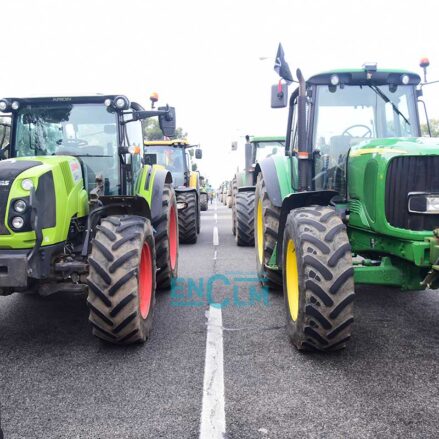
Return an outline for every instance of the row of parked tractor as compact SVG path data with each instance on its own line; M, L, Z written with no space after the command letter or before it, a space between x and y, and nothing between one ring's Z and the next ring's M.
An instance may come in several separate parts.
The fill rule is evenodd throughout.
M156 289L168 289L178 270L179 243L195 243L200 230L200 211L208 208L208 187L191 160L203 158L201 148L182 140L144 141L142 121L157 116L165 140L175 135L176 112L169 106L154 108L158 98L154 93L151 97L151 109L146 110L139 104L119 95L70 97L8 98L0 100L1 131L0 172L0 295L19 293L47 295L62 292L88 292L89 321L95 335L108 342L119 344L143 342L148 338L152 325Z
M427 59L423 59L420 65L424 70L424 81L418 74L403 70L378 69L376 64L365 64L362 68L337 70L315 75L305 80L299 68L294 79L279 45L275 68L281 79L272 88L272 108L288 108L286 135L278 137L245 136L245 167L221 186L220 191L223 203L229 196L233 214L232 230L238 246L256 246L256 270L260 280L270 288L283 288L288 335L299 350L333 351L343 348L351 337L354 318L355 289L361 284L395 287L404 290L420 290L439 287L439 140L427 134L421 135L420 113L425 114L429 131L427 108L421 99L423 88L430 84L426 78ZM294 82L298 85L288 94L288 86Z

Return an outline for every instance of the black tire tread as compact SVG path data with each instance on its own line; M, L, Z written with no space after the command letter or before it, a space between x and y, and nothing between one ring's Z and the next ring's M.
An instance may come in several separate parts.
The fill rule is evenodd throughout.
M146 218L129 215L115 216L102 219L93 242L90 258L90 269L88 279L89 291L87 301L90 312L89 317L93 333L97 337L111 343L120 344L128 344L146 341L151 330L154 304L154 295L155 283L153 279L153 294L149 315L144 319L140 316L138 294L138 269L141 251L144 242L146 241L150 247L153 264L152 268L153 276L155 275L155 256L152 225ZM107 254L111 252L113 259L108 261Z
M290 238L294 240L298 261L299 277L301 281L299 305L299 316L294 323L289 314L288 299L286 289L286 279L284 279L285 303L288 316L287 321L288 332L293 343L300 350L332 351L344 348L351 335L353 319L354 285L351 249L344 224L331 207L313 206L292 210L287 219L284 236L284 247Z
M195 192L183 192L177 194L177 203L187 203L187 208L178 210L179 238L180 243L188 244L192 244L196 243L197 239L197 197Z
M254 228L255 194L253 191L246 191L236 193L235 203L236 225L235 236L236 242L238 246L254 246L255 242L254 235Z

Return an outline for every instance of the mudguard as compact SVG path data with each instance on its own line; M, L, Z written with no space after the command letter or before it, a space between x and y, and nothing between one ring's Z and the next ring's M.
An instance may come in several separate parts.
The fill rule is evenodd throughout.
M292 193L282 201L278 232L277 255L277 265L280 266L282 262L281 260L282 254L283 238L283 234L287 218L291 210L312 205L316 205L329 206L332 198L338 194L338 192L331 190L324 190L320 191L315 191Z
M291 161L289 157L283 156L272 156L274 157L269 157L256 165L254 176L255 179L254 184L256 184L256 180L259 173L262 173L268 194L269 198L273 205L280 208L283 200L285 198L293 192L291 168ZM294 173L296 179L297 172L296 167L294 164Z
M157 216L161 215L163 210L162 201L162 196L164 189L165 184L172 184L172 173L163 168L157 166L153 166L152 172L153 176L152 181L152 188L150 186L150 190L152 189L151 202L151 216L153 223Z

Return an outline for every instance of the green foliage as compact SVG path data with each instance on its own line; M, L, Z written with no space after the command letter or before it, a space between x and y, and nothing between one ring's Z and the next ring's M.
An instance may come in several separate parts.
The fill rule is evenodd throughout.
M150 118L143 121L143 131L145 140L163 140L163 134L160 129L158 119L154 118ZM187 137L188 134L180 127L176 128L175 137L179 139Z
M432 137L439 137L439 119L429 119ZM426 122L425 124L421 124L421 135L424 136L429 136L428 128Z

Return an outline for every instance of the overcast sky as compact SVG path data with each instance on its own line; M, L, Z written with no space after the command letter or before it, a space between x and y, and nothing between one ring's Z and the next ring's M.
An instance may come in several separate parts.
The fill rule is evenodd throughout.
M189 141L203 144L204 156L201 169L216 185L226 178L230 179L237 164L237 154L230 152L231 140L243 141L244 134L263 135L284 135L286 125L286 111L270 109L270 85L277 81L272 58L261 61L260 57L274 57L278 43L282 42L292 72L299 66L306 77L334 68L360 67L366 61L377 61L379 67L394 67L420 72L418 64L420 58L427 55L430 59L429 79L439 79L439 3L433 0L408 1L404 0L359 1L355 0L273 0L267 1L151 0L21 0L1 1L2 26L2 65L0 71L0 96L59 95L97 93L124 94L146 106L151 92L158 91L162 104L169 103L177 108L177 124L189 132ZM425 95L431 117L439 118L439 84L431 87Z

